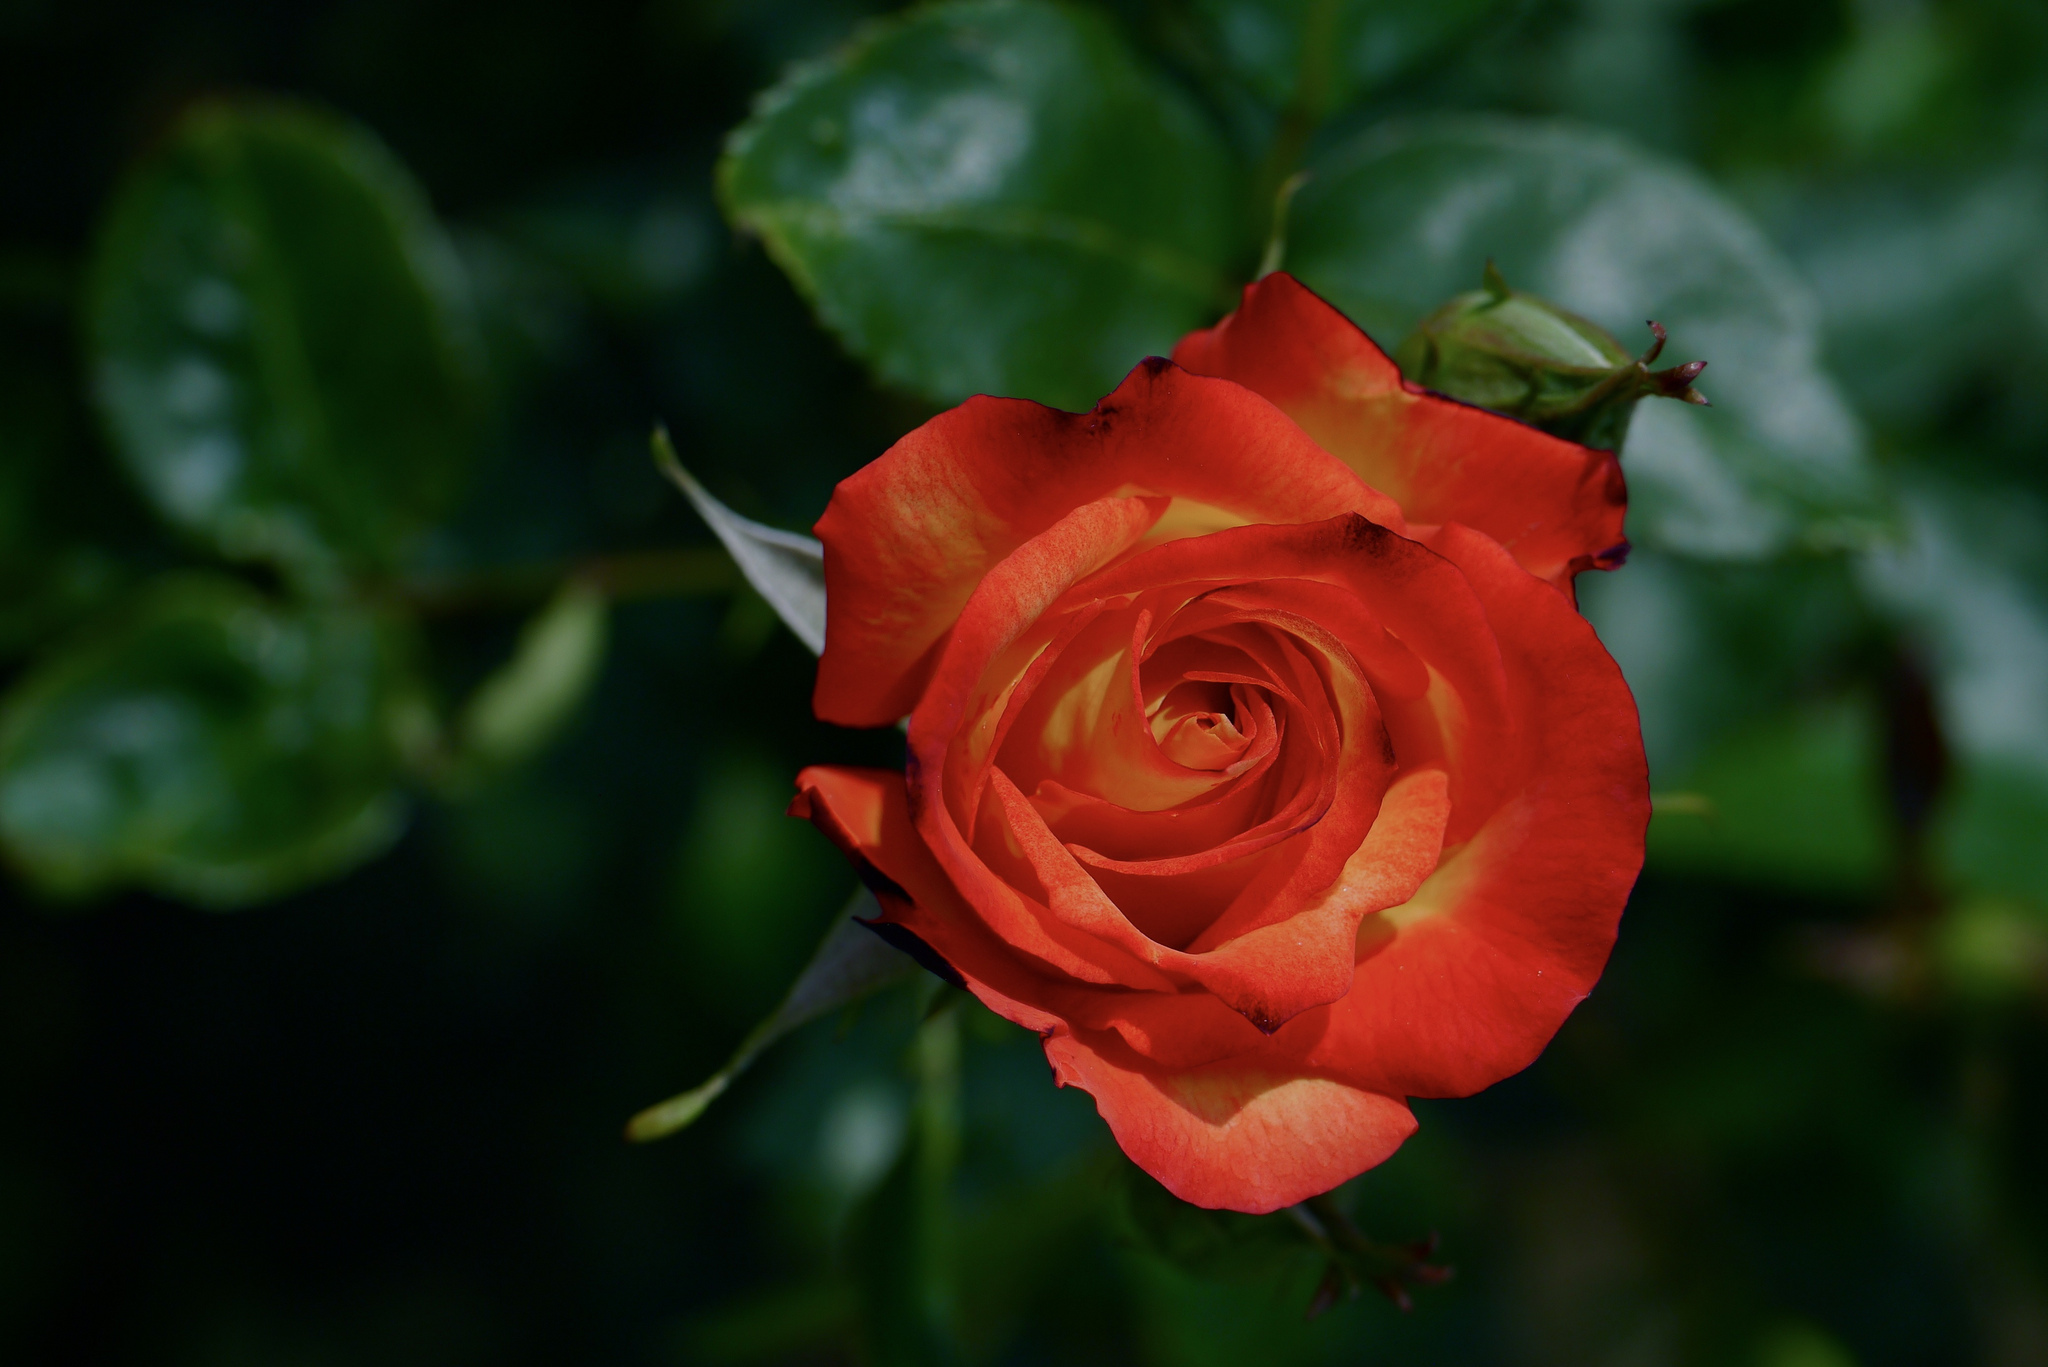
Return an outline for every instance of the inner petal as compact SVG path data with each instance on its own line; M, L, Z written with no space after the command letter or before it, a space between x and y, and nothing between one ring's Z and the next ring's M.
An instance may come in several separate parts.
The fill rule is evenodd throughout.
M1175 686L1151 708L1150 729L1163 755L1185 768L1220 772L1228 769L1240 759L1256 735L1258 726L1251 716L1241 718L1236 714L1232 687L1221 683L1189 680Z
M1158 731L1152 725L1166 698L1186 677L1165 678L1143 659L1152 605L1142 602L1106 609L1073 634L1045 670L996 745L993 759L1024 792L1033 794L1046 779L1136 812L1162 811L1198 801L1253 771L1272 750L1272 737L1246 725L1253 708L1236 700L1227 681L1176 702L1174 713ZM1240 650L1210 647L1199 659L1248 681L1249 694L1272 691L1265 670ZM1228 721L1230 730L1197 721L1182 728L1180 755L1162 745L1176 721L1205 712ZM1204 739L1204 733L1222 730L1219 738Z

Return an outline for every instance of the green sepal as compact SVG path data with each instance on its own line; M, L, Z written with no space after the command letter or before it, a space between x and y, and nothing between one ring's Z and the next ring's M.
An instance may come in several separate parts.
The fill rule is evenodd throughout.
M750 1032L719 1071L699 1085L639 1112L627 1123L626 1136L632 1142L647 1142L668 1136L692 1124L763 1051L804 1024L913 976L918 969L914 961L872 932L866 924L881 912L871 891L857 890L842 916L836 918L776 1009Z
M1394 355L1407 379L1439 392L1519 419L1550 433L1598 449L1620 451L1638 400L1652 395L1703 405L1709 402L1692 384L1707 363L1695 361L1656 371L1649 369L1665 347L1665 330L1652 320L1653 342L1641 356L1632 356L1604 328L1532 294L1510 288L1493 261L1487 262L1483 287L1457 296L1423 320Z

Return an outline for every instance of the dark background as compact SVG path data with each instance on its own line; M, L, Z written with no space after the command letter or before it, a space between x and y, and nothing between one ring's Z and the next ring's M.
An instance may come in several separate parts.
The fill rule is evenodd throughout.
M625 1117L710 1072L776 997L853 885L822 839L779 814L791 773L811 761L891 762L895 737L838 732L809 719L810 657L750 594L718 590L618 604L604 673L571 727L539 761L453 800L422 797L393 852L330 884L230 915L130 892L75 905L0 884L0 1359L40 1364L841 1362L864 1352L858 1216L906 1123L910 993L814 1026L765 1061L695 1128L651 1148L621 1142ZM1652 867L1633 900L1609 975L1539 1065L1472 1101L1418 1103L1422 1134L1354 1189L1361 1222L1384 1239L1439 1232L1458 1277L1404 1317L1371 1295L1305 1326L1299 1269L1211 1277L1141 1248L1118 1193L1128 1180L1083 1095L1050 1089L1032 1039L979 1013L966 1021L960 1256L970 1361L1912 1364L2048 1362L2048 1046L2039 981L1976 995L1827 970L1899 908L1900 884L1801 892L1771 879ZM103 5L0 2L0 307L10 381L65 393L67 500L132 567L178 560L107 459L76 363L78 276L115 182L197 97L251 91L308 97L366 123L418 177L467 256L514 280L499 305L530 361L457 526L473 562L514 564L710 543L644 455L649 422L668 421L697 472L743 513L802 527L843 477L932 410L870 383L761 252L724 228L709 188L720 140L788 62L829 48L868 10L822 3ZM1694 160L1746 195L1796 260L1817 253L1782 190L1852 178L1905 196L1963 162L2038 174L2048 73L2027 6L1927 4L1953 30L1957 88L1882 130L1875 152L1792 110L1884 4L1561 1L1508 7L1397 99L1587 117ZM2042 491L2038 349L1970 331L2004 316L1961 289L1915 320L1830 339L1837 354L1927 348L1942 377L1919 408L1876 418L1885 449L1946 450L2030 498ZM434 617L433 677L457 695L506 654L527 604L457 606ZM1856 626L1845 671L1894 680L1893 729L1924 724L1909 650ZM1914 769L1909 740L1871 780L1899 839L1940 770ZM2039 952L2031 903L2005 958Z

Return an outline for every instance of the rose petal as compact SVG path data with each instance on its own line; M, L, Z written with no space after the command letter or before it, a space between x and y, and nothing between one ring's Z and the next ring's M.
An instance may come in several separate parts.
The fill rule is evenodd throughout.
M1133 628L1144 621L1144 612L1136 607L1106 612L1088 630L1066 643L1009 732L999 758L1020 786L1035 789L1045 778L1138 811L1173 809L1216 792L1226 781L1221 772L1186 769L1162 753L1145 720L1145 710L1132 685Z
M1041 998L1065 983L1119 981L1045 931L1039 920L1014 905L1016 897L972 905L958 892L914 829L903 776L892 771L834 766L812 766L800 772L790 814L808 819L839 847L880 901L887 920L913 931L956 969L969 984L996 984L1024 999ZM1145 964L1118 964L1124 978L1169 991L1176 984ZM1047 1029L1056 1018L1034 1008L1019 1008L1023 1015L1004 1010L1010 1018L1035 1029Z
M1607 563L1624 543L1625 483L1616 456L1550 436L1517 421L1408 385L1387 355L1350 320L1290 276L1277 272L1245 287L1240 309L1212 328L1189 334L1175 347L1174 360L1192 372L1232 379L1271 400L1322 446L1350 465L1367 483L1394 498L1412 524L1463 523L1492 535L1529 571L1562 588L1578 570Z
M1199 1206L1263 1214L1324 1192L1388 1158L1416 1128L1415 1118L1401 1100L1311 1075L1223 1065L1180 1073L1157 1069L1112 1044L1098 1048L1056 1031L1045 1044L1058 1081L1090 1092L1124 1152L1180 1199Z
M1352 987L1357 933L1362 918L1408 898L1434 864L1449 806L1443 774L1432 770L1410 775L1390 789L1362 843L1350 836L1343 873L1326 888L1289 884L1282 902L1289 914L1259 923L1248 914L1235 929L1209 938L1211 945L1198 952L1180 952L1145 935L1045 827L1035 810L998 771L994 785L1035 882L1045 889L1049 914L1059 923L1092 934L1190 984L1197 985L1268 1033L1299 1014L1338 999ZM1108 1030L1124 1007L1152 1008L1146 994L1125 994L1083 1009L1085 1018Z
M1312 525L1243 527L1157 547L1120 561L1074 586L1072 595L1106 597L1141 593L1164 584L1230 586L1230 596L1256 594L1258 585L1299 579L1330 584L1347 592L1370 621L1390 633L1425 665L1431 682L1420 705L1428 725L1401 725L1402 709L1381 699L1401 766L1442 765L1451 773L1455 811L1446 843L1462 842L1506 795L1508 743L1504 677L1492 626L1463 573L1428 547L1351 514ZM1287 589L1275 587L1269 592L1284 603ZM1323 630L1320 621L1298 630Z
M1649 811L1647 775L1634 703L1619 670L1582 617L1522 570L1488 537L1452 524L1435 535L1434 548L1460 566L1476 589L1502 645L1525 783L1464 847L1449 856L1409 902L1372 919L1361 933L1362 958L1352 992L1328 1011L1328 1025L1305 1058L1355 1083L1412 1096L1460 1096L1476 1091L1530 1064L1597 979L1612 948L1622 910L1641 866ZM1317 1024L1302 1020L1304 1039Z
M1284 921L1254 920L1256 913L1271 909L1250 901L1213 923L1188 949L1194 953L1204 953L1258 933L1293 932L1292 927L1303 917L1311 924L1327 916L1349 927L1354 944L1359 922L1365 916L1411 899L1437 864L1450 811L1448 778L1439 770L1425 769L1402 776L1389 787L1367 836L1346 861L1336 880L1318 891L1311 889L1308 899Z
M1159 523L1160 534L1184 535L1236 522L1291 523L1359 511L1386 525L1403 526L1393 501L1368 487L1266 400L1229 381L1195 377L1156 357L1140 366L1089 414L1070 414L1021 400L978 397L933 419L839 485L816 530L824 544L828 618L813 707L821 719L847 725L884 725L909 712L923 690L942 640L984 575L997 563L1075 508L1118 493L1160 495L1174 500Z
M913 756L922 751L933 761L943 761L942 743L955 737L968 717L974 717L977 743L966 746L967 755L986 756L998 735L996 720L1004 715L1017 685L1039 671L1029 665L1014 678L987 679L990 663L1028 636L1064 638L1064 620L1047 621L1047 611L1074 582L1133 547L1157 521L1167 502L1164 498L1105 498L1073 510L1012 553L982 579L948 635L947 663L921 701L910 723ZM956 761L950 778L963 778L965 767ZM1113 618L1106 624L1114 633L1128 630ZM962 810L960 818L971 821L972 811ZM1102 623L1082 627L1084 636Z

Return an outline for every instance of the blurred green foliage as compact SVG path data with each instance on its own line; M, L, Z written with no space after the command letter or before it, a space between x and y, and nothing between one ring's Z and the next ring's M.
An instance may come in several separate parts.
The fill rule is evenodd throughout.
M1502 9L1496 0L1450 0L1438 5L1386 4L1363 0L1199 0L1173 18L1193 30L1182 37L1180 51L1216 84L1239 84L1253 99L1308 126L1344 109L1365 93L1388 83L1472 32L1488 14Z
M196 576L159 578L121 621L45 660L15 685L0 735L0 838L24 869L53 889L77 894L121 882L148 883L207 906L248 904L341 869L388 846L400 825L396 737L406 707L400 662L404 652L389 626L370 614L339 609L280 610L236 579Z
M92 266L87 306L93 382L117 451L154 508L231 559L262 559L318 580L339 567L386 564L447 505L469 451L478 361L459 265L410 178L367 133L311 111L287 106L245 103L196 107L132 175L109 208Z
M674 0L585 11L343 0L292 8L195 2L102 14L31 4L0 10L0 164L13 188L0 249L0 846L12 870L0 937L0 1173L0 1357L41 1362L1321 1363L2030 1364L2048 1351L2048 476L2048 13L2031 0L1195 0L1158 4L978 0L883 13L863 0ZM618 1142L627 1115L713 1072L799 970L853 887L836 855L780 811L801 762L897 763L898 736L837 733L809 720L807 656L645 457L658 418L704 485L756 523L802 527L840 479L934 409L981 388L1085 407L1141 355L1214 318L1273 254L1392 347L1494 257L1510 279L1639 346L1655 317L1716 406L1644 405L1626 446L1635 560L1580 592L1638 695L1658 798L1647 873L1604 983L1532 1070L1471 1101L1419 1103L1423 1131L1387 1165L1337 1193L1335 1212L1387 1247L1437 1231L1457 1277L1401 1315L1372 1297L1304 1320L1331 1259L1301 1225L1195 1216L1118 1158L1084 1095L1051 1089L1035 1041L922 978L799 1031L689 1131L652 1150Z

